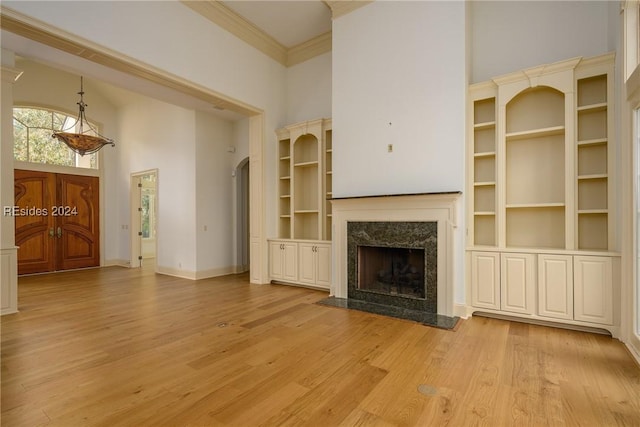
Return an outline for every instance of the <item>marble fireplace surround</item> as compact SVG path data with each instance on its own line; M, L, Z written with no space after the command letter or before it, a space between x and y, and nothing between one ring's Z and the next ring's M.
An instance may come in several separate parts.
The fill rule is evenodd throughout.
M332 199L333 243L333 261L334 271L331 289L331 296L344 299L348 298L349 277L348 223L353 222L435 222L437 226L437 297L436 306L438 315L453 316L454 281L453 273L454 231L457 226L457 208L461 196L461 192L437 193L341 198Z

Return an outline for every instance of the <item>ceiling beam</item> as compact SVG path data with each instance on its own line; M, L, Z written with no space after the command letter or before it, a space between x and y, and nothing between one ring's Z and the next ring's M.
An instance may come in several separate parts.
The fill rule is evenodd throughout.
M252 116L261 113L261 110L175 75L159 69L90 41L8 8L0 5L0 28L29 39L107 67L174 90L178 92L206 102L217 108L232 111L247 116Z

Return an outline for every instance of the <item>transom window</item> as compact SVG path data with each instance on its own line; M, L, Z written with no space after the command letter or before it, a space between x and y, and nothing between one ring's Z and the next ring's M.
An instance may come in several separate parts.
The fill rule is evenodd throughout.
M17 107L13 109L14 141L14 159L19 161L85 168L98 169L97 153L81 156L70 149L63 143L52 138L52 133L57 131L80 132L73 128L77 118L63 113L47 109ZM97 128L92 122L91 127Z

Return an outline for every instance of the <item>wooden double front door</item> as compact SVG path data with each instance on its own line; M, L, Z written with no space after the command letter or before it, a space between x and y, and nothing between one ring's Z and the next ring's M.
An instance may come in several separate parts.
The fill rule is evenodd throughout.
M100 266L99 219L99 181L97 177L22 170L15 170L15 205L12 212L15 217L15 238L18 248L18 274L28 274Z

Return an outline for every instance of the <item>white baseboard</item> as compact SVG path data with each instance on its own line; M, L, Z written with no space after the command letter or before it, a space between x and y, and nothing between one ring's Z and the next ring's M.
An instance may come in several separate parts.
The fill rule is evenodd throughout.
M191 271L157 265L156 268L156 273L193 280L197 280L227 275L236 273L236 267L232 266L198 271Z
M113 266L130 267L130 261L125 259L109 259L104 261L102 266L105 267Z
M229 267L218 268L206 270L195 272L195 280L210 278L215 277L232 274L235 274L237 270L237 266L227 266Z
M168 275L170 276L183 278L192 280L196 280L196 272L168 267L157 265L156 268L156 272L160 274Z
M471 308L466 305L462 304L454 304L453 311L453 315L465 319L470 318L473 312Z

